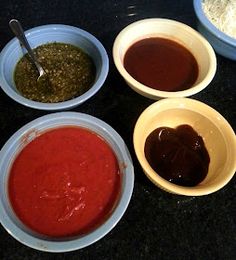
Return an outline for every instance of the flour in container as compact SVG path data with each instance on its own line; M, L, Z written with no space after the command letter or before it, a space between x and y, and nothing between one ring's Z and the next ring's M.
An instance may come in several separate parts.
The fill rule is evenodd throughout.
M202 3L203 10L206 15L211 22L220 30L229 36L230 36L236 39L236 0L203 0Z

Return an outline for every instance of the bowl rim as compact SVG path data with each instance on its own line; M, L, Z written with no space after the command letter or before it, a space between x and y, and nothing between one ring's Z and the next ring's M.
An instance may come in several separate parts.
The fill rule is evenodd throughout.
M137 120L134 128L133 137L133 143L136 156L145 174L155 185L160 187L168 192L173 193L180 195L191 196L200 196L209 194L215 192L223 187L231 180L235 173L236 169L236 159L230 166L230 173L220 182L209 187L203 187L199 186L191 187L186 187L178 185L171 183L160 176L152 169L145 157L143 151L142 147L140 151L140 142L138 138L139 129L142 125L143 128L143 119L150 113L155 110L158 115L158 110L164 108L160 111L165 111L166 106L168 106L167 110L175 108L183 109L187 109L194 112L199 112L198 108L203 109L207 109L210 115L204 115L219 129L217 126L217 122L212 122L211 116L215 116L220 123L224 126L224 133L221 128L220 131L225 141L229 145L230 143L230 150L236 157L236 139L235 134L232 128L225 118L217 111L211 107L204 103L200 101L188 98L175 98L171 99L163 99L155 102L145 109L141 114Z
M117 36L113 44L113 59L117 69L122 76L127 82L131 84L130 87L140 94L144 96L150 97L151 95L154 99L161 98L168 98L187 97L195 94L201 91L209 85L215 75L217 66L217 62L215 53L212 47L208 41L197 31L191 27L186 24L172 19L160 18L149 18L145 19L139 20L130 24L121 30ZM151 88L139 82L128 73L125 69L119 57L120 51L120 47L122 40L123 36L130 30L141 24L146 23L151 23L153 22L158 22L167 23L180 26L185 30L189 31L192 34L199 39L201 43L205 46L208 52L209 56L209 68L206 77L200 82L196 85L188 89L180 91L171 92L167 91L163 91Z
M211 22L210 21L205 14L202 8L202 0L194 0L193 4L195 12L200 23L202 23L215 37L224 42L228 43L228 44L233 46L236 47L236 39L228 35L220 30Z
M2 168L4 161L11 156L9 149L14 146L18 147L17 140L19 141L22 137L36 129L44 131L55 127L68 126L68 120L75 122L69 125L85 127L85 129L87 125L87 129L91 129L91 126L99 129L103 133L102 135L105 140L109 139L116 144L115 145L119 151L122 160L121 165L124 161L126 166L124 169L122 195L120 197L119 201L114 210L107 220L94 230L85 235L79 236L67 241L59 241L44 239L31 235L17 226L7 213L3 204L3 198L0 199L0 222L9 234L21 243L38 250L48 252L68 252L83 248L94 243L103 237L115 227L125 212L131 199L134 185L134 170L132 160L126 144L120 135L109 125L100 119L87 114L76 112L58 112L40 117L28 123L22 127L11 136L0 151L0 168ZM6 172L0 176L1 181L0 186L3 191L6 186L4 180L10 174ZM92 129L93 133L98 131Z
M74 26L61 24L48 24L35 27L25 31L26 37L32 37L41 33L52 31L59 31L68 32L80 35L94 45L98 51L101 57L102 62L102 66L100 74L95 84L92 85L90 89L83 94L75 98L66 101L55 103L44 103L36 101L31 100L24 97L13 90L9 85L5 79L4 74L4 62L9 53L11 49L15 48L19 42L17 38L15 37L12 39L5 45L0 54L0 86L5 93L14 100L22 105L36 109L47 110L51 111L58 110L69 109L81 104L96 94L103 85L107 77L109 69L109 59L106 51L104 47L100 41L94 36L90 33L84 30Z

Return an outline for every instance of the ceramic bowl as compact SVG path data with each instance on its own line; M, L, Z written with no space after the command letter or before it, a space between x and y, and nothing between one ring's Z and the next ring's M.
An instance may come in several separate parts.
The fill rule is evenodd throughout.
M53 42L58 42L71 44L79 47L92 57L96 67L96 74L94 83L88 91L77 97L67 101L55 103L43 103L30 100L22 96L16 88L13 77L15 67L20 58L24 55L25 49L21 47L18 39L14 38L2 49L0 56L0 86L7 95L20 104L33 108L44 110L63 110L72 108L83 103L97 93L97 92L102 86L107 76L109 67L109 60L106 51L101 43L91 34L81 29L72 26L57 24L50 24L52 25L47 25L36 27L25 32L27 38L32 48L35 48L40 45Z
M229 124L220 113L202 102L187 98L175 98L173 99L165 99L158 101L151 105L141 114L136 123L134 130L133 139L136 156L142 167L144 172L152 182L161 188L171 193L190 196L198 196L212 193L224 187L230 180L233 176L236 170L236 138L234 132ZM210 158L210 162L208 172L206 178L200 183L193 187L186 187L174 184L166 180L159 175L151 167L145 157L144 151L144 147L147 136L155 129L162 126L165 126L174 128L183 124L190 125L203 139Z
M15 238L22 243L32 248L43 251L54 252L65 252L80 249L89 245L100 239L113 229L124 213L130 201L133 189L134 181L134 173L132 161L128 150L124 142L118 133L106 123L96 118L86 114L71 112L60 112L41 117L27 124L17 131L6 143L0 151L0 167L1 171L0 180L0 221L4 228ZM121 192L118 201L107 219L95 229L88 233L78 236L70 238L62 238L58 239L42 236L30 230L20 221L14 212L9 201L8 194L8 181L9 173L12 162L17 154L25 145L43 132L49 129L56 128L62 126L79 126L90 130L96 133L104 139L105 139L112 149L116 156L120 166L122 175L121 182Z
M116 67L129 86L138 93L146 97L156 100L161 98L180 97L187 97L195 94L206 88L213 78L216 71L216 59L215 54L210 44L196 31L187 25L173 20L157 18L151 18L138 21L131 24L124 28L118 35L115 40L113 47L113 57ZM193 55L198 63L199 71L197 79L193 86L187 90L171 92L157 90L144 85L133 78L126 70L123 63L124 57L126 52L131 45L138 41L150 37L161 37L176 41L177 42L187 48Z
M234 38L226 34L221 31L214 25L212 23L207 17L204 12L202 6L202 0L195 0L193 1L194 5L194 8L196 15L198 19L198 29L201 33L211 44L217 53L227 58L234 60L236 60L236 38Z

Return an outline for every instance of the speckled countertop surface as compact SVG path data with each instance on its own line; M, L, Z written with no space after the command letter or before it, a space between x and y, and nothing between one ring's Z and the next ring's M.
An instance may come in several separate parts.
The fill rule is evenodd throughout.
M154 186L144 175L134 153L132 141L132 136L134 125L141 112L154 101L138 95L127 86L115 68L112 58L112 46L115 38L119 31L130 23L145 18L158 17L175 19L196 28L196 18L193 10L192 1L188 0L175 1L171 0L107 1L81 1L71 0L65 1L57 0L44 2L39 0L24 1L10 0L0 0L0 50L13 36L7 24L11 18L19 19L25 29L40 25L51 23L57 23L73 25L88 31L93 34L102 42L108 53L110 60L110 69L108 77L102 89L90 100L73 110L90 114L103 120L112 126L124 139L131 153L133 159L135 171L135 183L133 195L128 208L122 219L112 231L99 241L84 249L68 253L54 254L41 252L28 248L14 239L0 225L0 259L15 259L137 259L204 259L210 259L231 260L236 259L236 181L235 176L226 187L212 195L200 197L187 197L168 194ZM217 72L211 84L203 91L192 98L205 102L220 112L229 122L235 131L236 127L236 62L217 56L218 67ZM49 112L46 112L25 107L13 101L0 90L0 147L2 147L9 137L22 126L32 120Z

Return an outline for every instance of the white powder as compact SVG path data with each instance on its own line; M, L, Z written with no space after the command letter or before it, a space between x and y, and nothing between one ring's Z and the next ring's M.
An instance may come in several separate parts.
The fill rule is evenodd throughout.
M202 3L203 10L206 15L211 22L220 30L230 36L234 38L236 38L236 0L203 0Z

